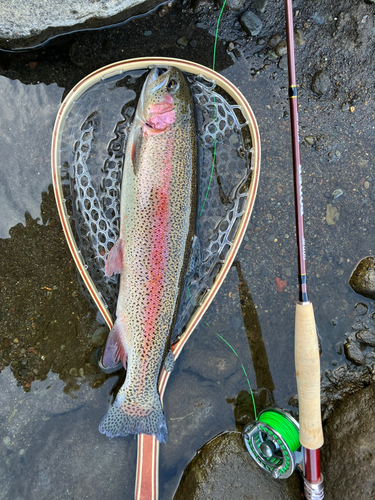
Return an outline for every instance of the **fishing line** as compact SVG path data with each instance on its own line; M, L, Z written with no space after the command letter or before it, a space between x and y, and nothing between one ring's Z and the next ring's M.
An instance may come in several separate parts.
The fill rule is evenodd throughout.
M217 146L216 136L217 128L215 123L215 136L214 140L213 159L210 176L209 182L203 203L201 210L199 214L199 218L202 214L207 199L208 193L210 188L213 175L214 167L216 159L216 144ZM216 28L214 45L213 58L213 64L212 68L215 72L216 54L217 45L219 26L220 22L227 0L224 0L218 19ZM214 107L214 123L216 122L217 114L215 94L213 99ZM216 85L214 81L212 90L214 94Z
M250 384L248 376L244 367L242 363L241 364L242 369L247 381L249 387L250 393L252 399L255 418L256 420L257 418L257 414L254 396ZM217 336L229 347L239 360L240 360L238 355L234 348L220 335L217 332Z

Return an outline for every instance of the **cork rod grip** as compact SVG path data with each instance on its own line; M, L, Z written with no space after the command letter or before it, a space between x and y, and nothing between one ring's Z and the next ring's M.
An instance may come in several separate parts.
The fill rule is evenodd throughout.
M315 322L313 307L310 302L304 303L298 302L296 305L295 328L295 361L299 406L300 442L305 448L313 450L320 448L323 443L323 435L321 419L320 392L320 365L318 341Z

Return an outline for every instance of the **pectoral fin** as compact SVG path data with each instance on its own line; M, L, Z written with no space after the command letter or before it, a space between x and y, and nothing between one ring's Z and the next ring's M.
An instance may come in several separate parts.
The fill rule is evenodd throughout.
M124 241L120 237L115 244L111 249L107 257L106 264L105 268L107 276L111 276L114 274L120 274L122 270L123 262Z

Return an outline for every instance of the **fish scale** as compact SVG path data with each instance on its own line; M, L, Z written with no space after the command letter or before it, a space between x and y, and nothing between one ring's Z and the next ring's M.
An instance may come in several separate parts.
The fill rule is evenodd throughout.
M108 273L121 272L115 324L108 338L103 356L103 365L114 366L120 361L128 367L125 382L119 391L114 403L102 420L99 430L110 438L135 433L143 433L156 436L159 441L167 442L167 429L157 389L161 369L170 350L170 342L179 303L180 292L195 231L196 209L196 137L194 107L189 86L183 74L175 68L170 68L165 71L155 68L149 74L142 90L134 121L131 128L126 154L121 193L121 212L120 235L107 260Z

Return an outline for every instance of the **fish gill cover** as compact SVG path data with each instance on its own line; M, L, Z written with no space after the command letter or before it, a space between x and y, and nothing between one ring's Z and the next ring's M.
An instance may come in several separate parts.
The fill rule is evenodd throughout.
M60 152L61 164L61 179L66 207L82 259L103 301L114 317L119 286L119 275L108 277L105 272L106 255L119 236L121 179L128 134L147 69L126 72L96 83L83 93L72 105L63 127ZM252 170L252 146L250 133L240 108L226 92L201 76L187 75L195 102L198 139L198 184L196 234L198 238L183 287L173 338L177 339L182 334L197 307L203 302L224 262L232 244L246 206Z

